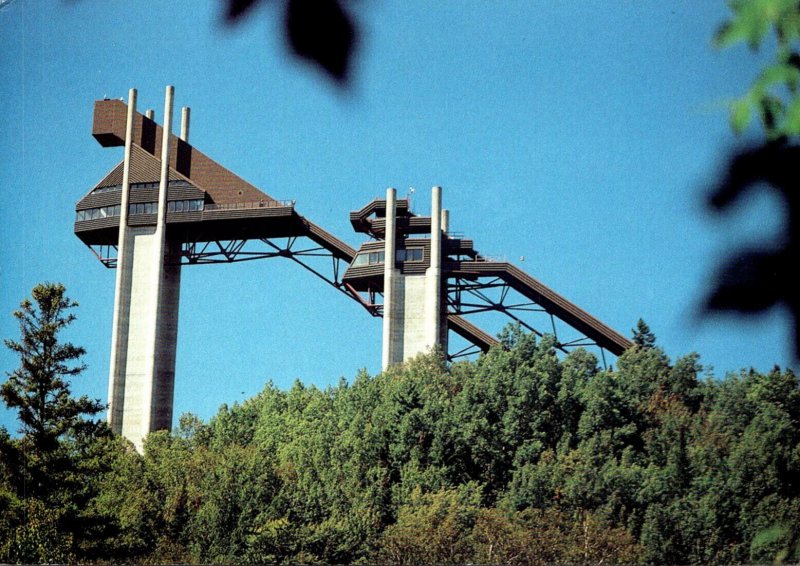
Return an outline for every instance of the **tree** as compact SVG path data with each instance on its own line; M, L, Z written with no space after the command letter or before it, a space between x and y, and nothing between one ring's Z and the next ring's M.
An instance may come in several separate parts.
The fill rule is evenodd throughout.
M800 156L800 146L797 142L800 135L800 4L794 0L729 0L732 16L717 32L715 42L718 47L725 48L745 41L754 51L764 43L775 47L775 59L755 80L749 90L731 105L730 119L734 132L743 133L750 124L754 111L759 117L766 139L763 144L735 152L730 158L724 175L712 192L709 204L714 211L724 212L733 210L733 205L747 193L771 188L783 199L786 212L786 223L780 240L746 248L733 255L718 269L713 288L706 301L706 309L712 311L733 311L745 314L753 314L778 306L786 307L793 319L795 356L800 360L800 291L792 283L792 274L787 266L794 265L800 255L800 197L796 164Z
M767 135L771 139L800 134L800 56L797 51L797 45L800 38L800 7L795 0L730 0L729 4L733 13L731 19L722 25L715 36L715 44L722 49L745 41L752 50L759 48L773 30L776 44L775 61L758 76L745 94L731 105L730 114L731 127L739 134L746 129L755 110Z
M643 348L651 348L655 346L656 338L649 327L644 320L640 318L637 323L637 327L634 330L634 334L633 339L634 343Z
M82 373L86 366L79 361L85 352L83 348L59 340L59 333L76 319L71 311L78 304L66 297L64 285L45 283L36 286L32 291L33 301L25 298L13 314L20 324L20 341L5 340L5 345L20 356L20 367L8 374L9 378L0 388L0 396L8 407L17 411L23 437L19 440L19 450L25 454L27 489L29 494L47 501L58 487L56 479L69 473L68 457L61 443L67 436L78 437L96 425L84 419L84 415L95 415L105 408L98 400L91 400L86 396L76 399L71 396L69 379Z

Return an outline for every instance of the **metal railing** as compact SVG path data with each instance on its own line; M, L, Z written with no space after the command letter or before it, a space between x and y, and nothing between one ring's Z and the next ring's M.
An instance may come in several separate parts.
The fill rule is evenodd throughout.
M293 207L296 201L292 200L265 200L260 201L239 203L218 204L212 203L205 203L203 211L226 210L254 209L263 208L270 208Z

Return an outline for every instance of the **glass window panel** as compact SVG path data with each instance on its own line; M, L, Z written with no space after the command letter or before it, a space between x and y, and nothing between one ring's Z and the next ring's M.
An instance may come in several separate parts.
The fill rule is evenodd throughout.
M176 212L183 212L183 205L184 205L183 201L176 201Z
M167 206L168 210L168 212L174 212L175 210L175 202L173 201L169 201Z
M353 263L354 266L360 266L367 265L369 262L369 254L365 253L362 253L357 255Z

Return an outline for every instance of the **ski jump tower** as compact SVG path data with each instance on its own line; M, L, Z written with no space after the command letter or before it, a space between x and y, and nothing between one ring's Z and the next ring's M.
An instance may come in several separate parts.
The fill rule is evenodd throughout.
M140 452L148 432L171 428L182 265L234 262L282 256L295 262L383 320L382 365L384 369L438 346L447 354L450 330L472 345L462 351L449 353L450 358L488 349L498 341L463 317L479 312L500 311L540 336L543 332L523 318L534 311L549 316L557 348L564 351L589 344L619 356L631 342L515 266L483 257L475 250L472 241L448 232L448 212L441 209L441 188L433 187L430 217L414 215L407 199L398 199L394 189L349 215L354 229L373 238L356 250L296 212L293 201L278 201L195 149L189 142L189 108L183 108L179 137L172 135L173 87L166 87L163 127L153 121L153 111L136 112L137 90L130 90L127 106L122 100L98 100L94 107L93 136L104 147L124 146L123 160L77 202L74 231L106 267L117 267L116 275L109 382L109 422L113 431L131 440ZM559 339L556 322L579 335L577 339ZM331 263L319 268L320 256Z

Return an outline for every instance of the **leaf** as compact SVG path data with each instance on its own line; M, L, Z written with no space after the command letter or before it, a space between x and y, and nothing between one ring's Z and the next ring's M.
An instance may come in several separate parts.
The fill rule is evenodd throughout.
M780 12L776 5L776 0L748 0L746 1L735 1L730 3L731 8L734 13L732 19L721 26L714 37L714 45L720 48L726 48L739 42L746 41L751 49L757 49L778 17Z
M286 15L286 29L291 47L296 54L319 65L330 75L339 82L346 82L353 52L356 42L356 30L348 14L336 0L289 0Z
M755 89L764 92L769 88L779 84L789 86L796 85L800 77L800 69L791 64L781 63L776 63L766 68L760 75L754 85Z
M783 133L786 135L793 136L800 135L800 96L793 98L786 111L783 127Z
M787 201L790 201L797 185L799 172L796 164L800 162L800 146L788 145L781 140L766 142L761 146L743 150L735 154L729 163L727 173L711 194L710 205L716 209L723 209L729 206L748 190L755 187L762 182L768 183L781 193Z
M252 9L260 0L227 0L227 4L226 17L228 21L235 21Z
M784 109L783 102L777 97L770 95L765 95L760 101L759 107L761 120L765 130L768 132L776 132L781 119L784 113Z
M747 127L751 119L751 106L749 97L745 97L738 100L731 105L730 112L730 121L732 129L738 134L743 133Z
M742 313L754 313L768 309L786 298L788 275L785 271L790 262L782 250L747 251L728 260L716 276L716 285L706 302L706 309L710 311L736 311Z

